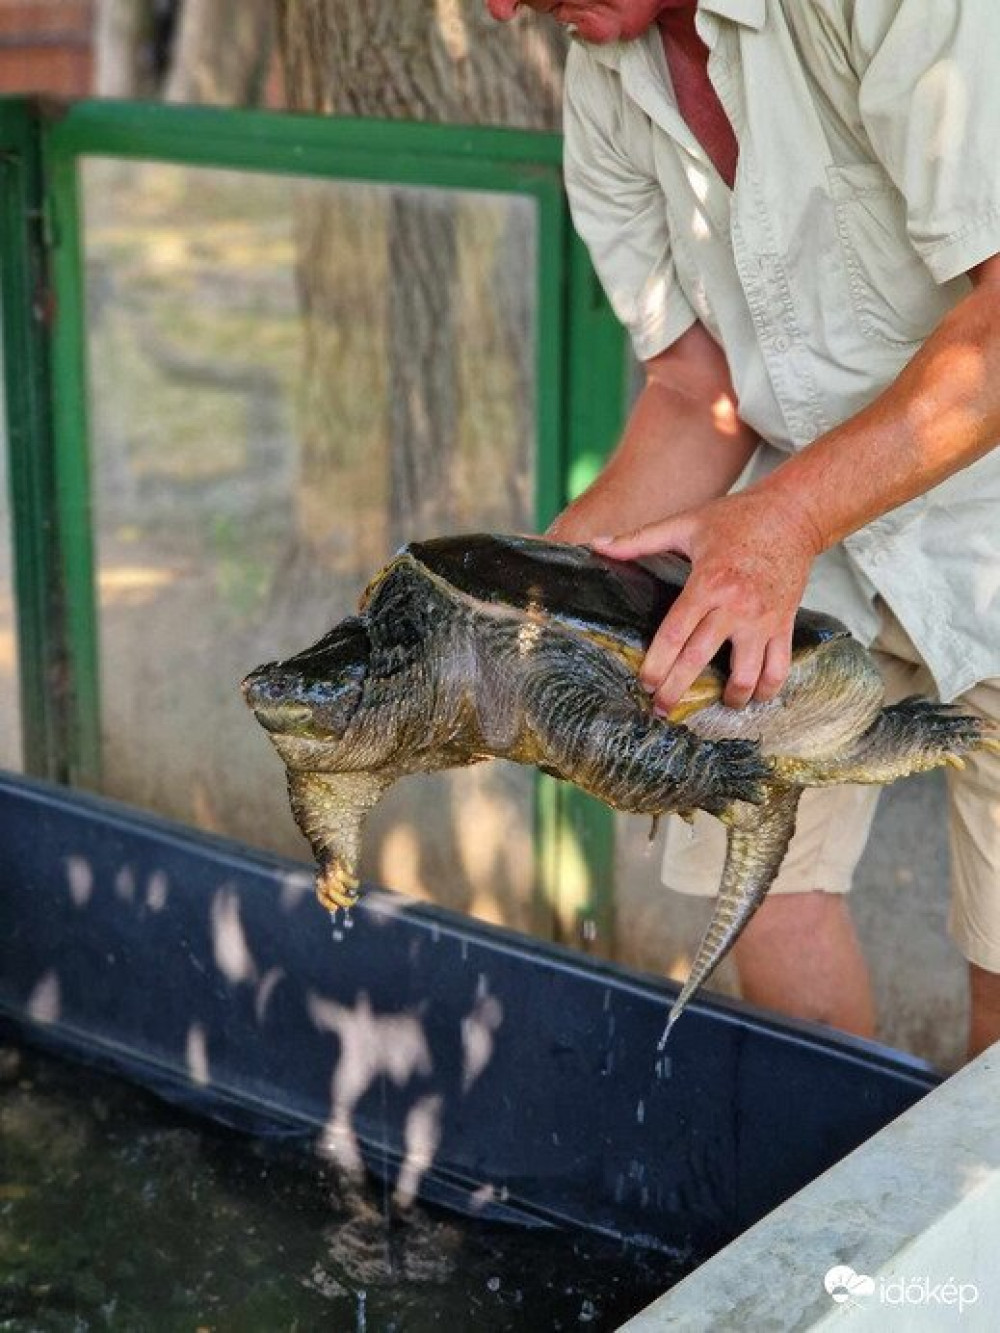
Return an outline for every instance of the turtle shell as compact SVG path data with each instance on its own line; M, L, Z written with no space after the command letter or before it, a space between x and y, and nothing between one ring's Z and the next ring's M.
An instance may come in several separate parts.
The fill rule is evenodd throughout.
M611 649L637 669L655 632L684 586L690 567L687 561L673 554L627 561L614 560L585 547L514 535L472 534L411 543L401 554L408 554L437 578L479 603L517 609L540 619L551 619ZM820 613L800 609L795 622L793 653L803 652L847 632L837 620ZM711 662L721 679L728 677L730 662L729 644L724 644Z

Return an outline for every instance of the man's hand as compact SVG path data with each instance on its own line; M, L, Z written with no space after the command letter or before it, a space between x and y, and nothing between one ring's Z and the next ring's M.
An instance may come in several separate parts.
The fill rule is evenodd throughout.
M603 554L624 559L670 551L686 556L693 563L689 580L652 641L640 672L640 681L654 696L657 710L665 714L672 709L726 640L732 644L732 666L723 701L732 708L743 707L751 698L762 701L775 697L789 670L793 623L813 561L823 545L805 515L771 494L758 494L753 489L721 498L619 537L594 539L591 544Z

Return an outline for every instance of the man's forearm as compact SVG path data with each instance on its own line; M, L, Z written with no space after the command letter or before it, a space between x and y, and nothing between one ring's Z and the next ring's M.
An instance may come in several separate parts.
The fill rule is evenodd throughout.
M703 330L696 327L683 336L677 347L648 365L646 383L631 413L620 444L597 480L555 520L548 533L561 540L582 542L598 535L620 532L677 513L725 493L734 484L756 448L757 436L737 418L733 393L722 353Z
M752 489L796 510L814 533L817 550L825 549L890 510L923 493L988 452L1000 439L1000 262L994 260L983 266L974 289L943 321L895 381L870 406L813 443Z

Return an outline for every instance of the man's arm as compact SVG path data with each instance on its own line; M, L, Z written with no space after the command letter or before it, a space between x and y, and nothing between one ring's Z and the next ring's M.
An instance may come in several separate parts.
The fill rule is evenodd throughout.
M680 551L692 560L692 574L650 646L640 674L660 710L668 712L725 640L733 642L733 666L724 701L733 706L775 696L787 674L793 621L813 561L819 553L886 512L924 492L988 452L1000 439L1000 254L972 269L973 291L949 313L898 377L872 404L782 464L773 473L745 491L700 505L622 537L593 542L599 550L623 559L664 550Z
M619 447L594 483L553 522L548 535L562 541L589 542L595 535L639 527L692 508L724 494L737 479L758 445L757 435L738 418L728 366L723 352L700 324L693 325L665 351L645 363L645 384L628 419Z

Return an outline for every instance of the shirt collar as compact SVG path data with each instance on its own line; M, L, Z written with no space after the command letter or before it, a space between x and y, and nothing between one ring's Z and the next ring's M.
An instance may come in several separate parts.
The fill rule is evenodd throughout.
M767 0L698 0L698 17L711 16L709 23L716 19L724 19L758 30L764 26ZM655 23L647 33L631 42L620 41L601 45L583 44L596 62L614 69L620 69L623 55L628 49L647 40L659 40L658 34L654 39L649 35L656 32ZM714 46L714 35L717 30L713 28L708 45Z
M725 19L759 30L764 26L766 0L699 0L699 10L713 14Z

